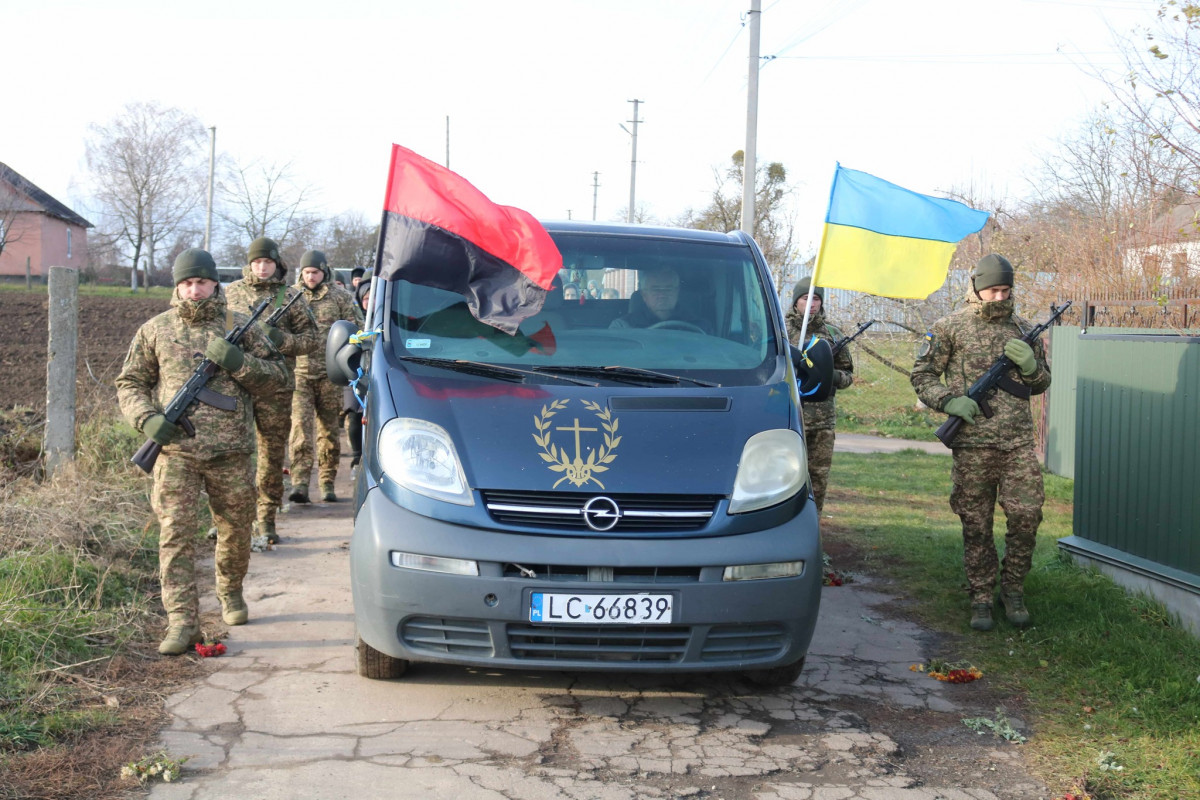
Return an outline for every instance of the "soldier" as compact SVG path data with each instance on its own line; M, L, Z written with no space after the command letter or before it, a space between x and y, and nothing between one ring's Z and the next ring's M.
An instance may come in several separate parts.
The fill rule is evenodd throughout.
M277 512L283 501L282 475L284 455L290 430L295 357L313 352L324 343L319 340L316 320L305 299L299 298L275 326L267 326L266 331L272 342L287 359L287 384L273 395L256 397L254 403L254 419L257 432L257 465L256 469L257 503L256 531L274 545L279 541L275 526ZM283 263L277 243L262 236L251 243L242 279L231 284L227 290L229 305L237 310L253 307L267 297L273 298L275 308L285 304L290 300L285 283L287 266Z
M836 416L835 400L832 393L827 400L819 402L803 402L802 409L808 468L813 494L819 516L822 511L834 449ZM840 330L828 322L823 311L823 288L811 286L811 277L806 277L797 282L792 293L793 305L787 316L788 338L801 349L806 344L798 341L806 307L811 292L811 308L806 337L816 336L834 343L843 336ZM834 364L833 385L835 390L848 388L853 382L853 361L847 346L836 356Z
M296 361L295 388L292 404L292 428L289 443L292 489L288 500L299 503L309 503L308 487L313 465L313 419L315 411L317 446L318 476L322 502L336 502L334 487L340 453L340 432L338 420L342 410L342 391L328 379L325 368L325 353L323 345L311 354L299 356ZM352 295L332 284L332 274L323 251L309 250L301 257L300 274L296 288L303 291L317 321L319 339L323 344L334 321L347 320L361 327L363 318Z
M359 465L362 456L363 408L360 395L356 392L365 392L367 382L363 380L356 386L346 386L343 390L343 407L347 436L352 449L351 474L353 478L355 468ZM364 320L369 304L373 270L368 270L364 274L355 290L355 302L362 313Z
M950 507L962 520L964 559L972 608L970 626L985 632L994 628L992 609L998 566L1001 600L1007 620L1018 628L1029 624L1030 616L1024 601L1024 581L1030 569L1044 498L1043 480L1035 449L1035 430L1028 399L1001 390L990 400L994 416L982 417L978 403L966 396L969 386L1003 354L1016 365L1007 377L1027 387L1032 394L1043 393L1052 381L1040 341L1031 346L1020 339L1033 326L1013 313L1013 267L1003 255L989 254L977 262L967 292L968 306L935 322L913 367L911 382L921 401L931 408L961 417L965 423L953 441L953 484ZM1007 525L1004 560L1000 567L993 536L993 519L997 499L1006 513Z
M151 504L160 522L159 551L162 602L168 617L168 633L158 648L161 654L180 655L201 640L193 542L199 523L197 495L205 490L218 531L216 550L216 590L226 625L246 624L249 613L241 591L248 566L255 499L251 484L251 454L254 447L251 395L271 394L288 381L283 358L259 329L248 330L238 347L224 340L225 329L246 323L246 316L230 312L220 289L215 261L205 250L193 248L182 252L174 262L172 308L143 324L136 333L116 383L121 411L133 426L164 447L154 466ZM221 368L209 381L206 388L235 399L237 408L227 411L199 402L189 414L197 436L183 436L181 427L169 423L161 411L194 372L199 351Z

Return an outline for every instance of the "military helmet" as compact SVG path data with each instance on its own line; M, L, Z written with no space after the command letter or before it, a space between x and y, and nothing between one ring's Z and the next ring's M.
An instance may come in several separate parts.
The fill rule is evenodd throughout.
M302 255L299 266L301 272L306 268L317 268L321 270L323 274L323 281L327 283L331 283L333 279L332 273L326 256L324 252L317 250L308 250Z
M1014 268L1007 258L998 254L989 254L980 259L977 263L972 273L973 284L976 292L985 289L998 286L1007 286L1012 287L1014 283Z
M175 285L190 278L204 278L219 282L219 275L213 256L202 248L189 248L178 255L174 261L172 269L173 280Z
M823 287L811 287L811 277L805 277L797 281L793 289L792 298L791 309L794 309L799 298L810 292L819 298L824 302Z

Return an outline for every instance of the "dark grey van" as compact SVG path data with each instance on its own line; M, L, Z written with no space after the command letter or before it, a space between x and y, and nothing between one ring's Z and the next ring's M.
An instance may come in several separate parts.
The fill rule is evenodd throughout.
M832 360L794 361L770 274L757 246L745 234L568 222L544 224L563 256L564 267L541 311L512 336L472 323L462 296L398 280L375 282L369 325L380 332L367 345L348 344L349 323L334 327L328 345L331 379L358 378L366 397L364 453L355 488L356 518L350 547L359 672L371 678L400 677L411 662L445 662L489 667L619 671L739 671L765 683L791 683L801 671L818 612L822 579L819 522L810 496L796 376L817 388L828 384Z

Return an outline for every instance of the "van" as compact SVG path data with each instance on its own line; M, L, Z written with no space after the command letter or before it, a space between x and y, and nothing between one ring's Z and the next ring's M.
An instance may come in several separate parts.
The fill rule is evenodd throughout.
M366 398L363 455L354 485L355 519L350 552L359 673L370 678L400 678L412 662L440 662L491 668L742 673L763 684L791 684L800 674L817 618L822 582L822 554L817 514L810 494L800 411L801 390L823 399L833 371L827 342L800 354L788 345L783 317L766 262L746 234L573 222L544 223L565 264L539 311L510 336L473 320L461 295L400 280L375 281L367 327L379 332L364 345L347 322L336 323L327 342L329 377L342 385L353 379Z

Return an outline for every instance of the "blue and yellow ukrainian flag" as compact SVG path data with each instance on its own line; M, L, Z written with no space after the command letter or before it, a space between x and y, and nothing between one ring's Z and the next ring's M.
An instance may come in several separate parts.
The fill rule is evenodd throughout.
M949 264L959 241L982 228L990 215L955 201L919 194L866 173L837 166L813 279L814 286L846 289L895 298L925 298L944 284Z

